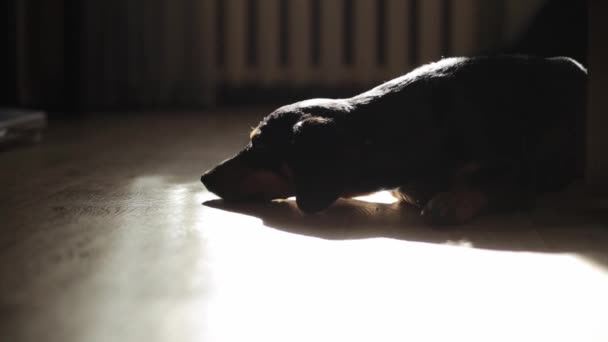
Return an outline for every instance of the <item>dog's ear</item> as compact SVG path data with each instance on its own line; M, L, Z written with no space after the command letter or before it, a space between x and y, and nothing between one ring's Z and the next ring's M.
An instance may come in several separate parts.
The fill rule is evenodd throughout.
M340 195L340 183L337 176L336 153L336 136L335 125L331 119L309 116L294 125L292 148L293 153L291 163L293 170L297 205L304 212L310 213L320 211L328 207L337 200Z
M309 213L313 213L321 211L332 205L340 196L334 189L327 188L320 184L314 183L315 179L310 178L308 179L296 184L296 202L298 207L302 212Z
M340 196L340 194L336 187L332 182L328 180L326 175L311 169L302 170L301 167L295 177L295 190L296 202L299 209L306 213L313 213L321 211L333 204Z

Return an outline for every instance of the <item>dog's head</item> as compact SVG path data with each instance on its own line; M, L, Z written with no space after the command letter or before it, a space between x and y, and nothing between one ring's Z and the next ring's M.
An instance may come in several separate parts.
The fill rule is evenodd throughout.
M352 148L346 148L346 142L351 140L346 137L347 131L332 118L308 113L306 109L298 106L297 110L282 108L269 115L251 132L249 144L240 152L204 174L201 179L208 190L229 201L246 200L268 200L295 196L299 208L305 212L315 212L326 208L347 192L347 185L353 182L353 172L348 170L353 164Z

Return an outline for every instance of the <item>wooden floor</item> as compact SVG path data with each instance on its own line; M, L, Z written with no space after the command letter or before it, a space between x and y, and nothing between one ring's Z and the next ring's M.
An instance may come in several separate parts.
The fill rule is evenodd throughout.
M265 112L264 110L179 114L153 114L133 116L96 116L72 122L54 122L42 144L0 152L0 341L100 341L458 341L608 341L608 199L587 197L575 186L565 195L544 199L534 213L480 219L467 226L440 230L420 225L414 213L401 208L384 194L352 201L341 201L323 214L302 217L290 201L244 206L227 206L205 190L198 180L202 172L245 145L249 129Z

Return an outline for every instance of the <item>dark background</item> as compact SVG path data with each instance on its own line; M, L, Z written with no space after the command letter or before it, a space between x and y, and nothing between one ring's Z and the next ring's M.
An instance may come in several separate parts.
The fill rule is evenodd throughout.
M268 81L255 70L264 68L268 54L263 53L265 34L260 24L266 24L265 0L239 0L244 12L234 13L234 2L219 0L115 0L93 1L61 0L4 0L1 5L0 106L21 106L47 110L53 115L65 114L74 115L87 111L113 110L199 109L211 106L262 103L276 104L311 97L345 96L374 85L390 76L396 76L433 59L434 55L424 52L424 45L430 40L437 40L439 57L465 54L525 53L549 56L567 55L587 64L587 3L579 0L543 1L498 0L494 1L470 0L439 0L435 18L422 8L429 3L422 0L405 0L403 43L408 50L402 67L377 76L348 78L349 70L358 70L358 45L363 44L362 31L356 31L355 0L332 0L340 16L329 22L341 31L335 43L340 51L339 62L347 75L326 83L321 76L300 83L287 76L300 53L312 72L325 73L324 33L335 28L323 26L325 2L313 0L272 0L279 14L272 15L274 47L275 79ZM391 32L391 26L387 24L389 2L382 0L365 0L375 12L375 21L370 28L374 33L372 45L375 66L383 67L398 49L387 40L388 34L400 36L401 32ZM474 12L469 47L460 50L453 44L460 7L466 6ZM300 51L296 35L298 21L293 6L307 1L309 23L303 30L309 31L310 48ZM427 39L424 29L430 21L436 22L438 33ZM238 72L237 67L254 70L255 77L230 77ZM242 40L234 42L235 30L240 30Z

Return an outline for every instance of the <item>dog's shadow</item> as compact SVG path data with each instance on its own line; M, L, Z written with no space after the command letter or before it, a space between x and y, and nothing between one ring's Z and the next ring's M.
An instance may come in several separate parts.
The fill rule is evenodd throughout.
M385 204L368 202L354 199L341 199L322 213L306 215L299 211L294 201L285 200L262 203L231 203L220 200L208 200L203 205L219 209L260 218L265 226L292 233L334 240L361 239L379 237L430 243L464 244L478 248L501 250L563 253L568 252L584 254L608 266L608 211L604 203L598 207L583 204L570 209L566 198L558 198L541 204L532 212L488 216L479 218L468 224L459 226L434 227L424 223L417 209L400 203Z

